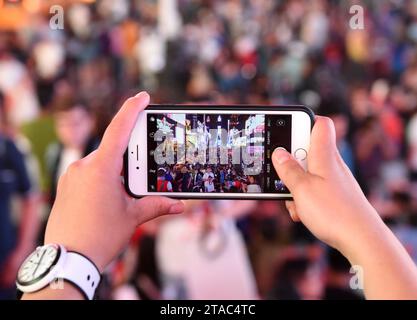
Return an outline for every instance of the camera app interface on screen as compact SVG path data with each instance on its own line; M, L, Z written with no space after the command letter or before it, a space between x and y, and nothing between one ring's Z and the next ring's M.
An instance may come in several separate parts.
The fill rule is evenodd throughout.
M148 192L193 192L206 193L210 192L225 193L290 193L276 174L271 161L272 153L276 147L282 147L291 152L291 115L239 114L195 114L173 113L156 113L147 115L148 139Z

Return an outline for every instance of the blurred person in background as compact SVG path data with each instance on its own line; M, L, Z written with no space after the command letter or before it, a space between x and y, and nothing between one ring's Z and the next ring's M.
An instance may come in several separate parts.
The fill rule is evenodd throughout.
M156 235L163 219L150 221L137 228L127 248L110 268L107 268L106 273L110 281L110 298L117 300L151 300L162 299L162 293L161 274L158 261L156 255Z
M198 164L192 169L194 169L193 176L193 192L203 192L203 178L204 174L201 168L201 166L202 165Z
M407 129L407 133L408 157L408 162L410 170L410 176L411 180L415 183L417 183L417 111L411 118L408 125Z
M153 300L162 299L162 288L161 277L162 277L156 253L156 235L161 222L153 222L148 223L142 228L138 234L137 259L136 264L134 264L133 279L133 284L137 291L141 300Z
M94 131L95 123L95 119L92 111L86 103L82 101L78 101L70 99L60 101L54 106L53 113L56 133L58 141L48 146L46 153L46 161L50 182L50 187L48 199L51 207L55 199L58 181L60 177L72 163L84 157L93 151L98 147L99 141L95 135ZM46 226L46 221L45 219L43 231ZM40 239L42 244L43 239Z
M320 279L315 272L313 274L313 266L308 257L300 256L298 257L291 257L285 260L278 269L277 274L270 293L267 296L268 299L279 300L316 300L320 298L322 287Z
M246 245L256 281L259 293L261 297L265 297L270 290L272 280L275 275L275 267L276 261L282 250L286 245L291 222L285 214L283 206L273 201L258 201L249 214L239 217L237 221L237 225L245 240Z
M252 269L250 264L242 237L237 228L234 220L240 216L248 214L256 203L255 201L211 201L191 200L186 202L186 213L182 216L165 219L159 228L156 237L156 256L161 273L162 289L162 296L166 299L256 299L258 295Z
M217 191L215 189L214 179L212 175L209 175L207 179L204 183L204 186L205 192L213 192Z
M349 112L346 107L346 103L341 99L332 98L321 101L319 108L319 114L326 116L332 119L335 125L337 144L340 153L343 159L353 174L356 176L357 173L356 166L355 152L354 152L351 140L350 133L351 133Z
M408 190L399 190L393 192L391 196L391 203L386 207L391 208L391 215L386 218L395 235L397 236L408 252L416 264L417 266L417 200L415 194L414 194Z
M164 168L159 168L157 174L157 191L160 192L171 192L173 191L173 187L171 181L173 180L167 180L167 173Z
M358 163L358 169L362 174L363 182L365 183L364 187L368 194L377 190L380 182L380 171L384 162L392 156L394 147L391 142L386 136L377 117L371 115L362 122L356 132L355 139L355 144Z
M191 192L192 190L192 185L193 179L186 165L181 168L182 177L181 184L181 191L184 192Z
M326 257L327 255L327 267L325 271L325 286L323 294L322 299L327 300L357 300L362 298L349 287L349 283L352 279L351 266L349 262L341 253L334 249L328 247Z
M6 127L6 114L3 96L0 94L0 299L14 299L16 295L15 280L18 268L30 251L33 251L38 230L39 220L37 208L37 199L31 185L31 179L29 175L24 156L10 137L7 132ZM14 209L19 208L18 220L14 219ZM15 198L20 202L18 207L11 205Z
M14 55L11 51L14 47L13 43L14 33L10 33L0 32L0 92L2 92L7 102L7 105L3 107L8 115L8 120L12 125L16 127L26 122L36 119L39 113L39 104L36 96L35 85L27 66Z
M248 176L248 182L245 193L246 192L251 193L259 193L262 191L260 186L256 180L257 179L253 176Z
M70 99L57 104L54 108L53 112L55 123L55 130L58 138L58 142L50 145L47 151L46 158L50 174L51 184L50 202L53 203L55 196L58 179L67 169L72 163L82 158L92 152L98 147L99 141L95 135L94 131L95 125L95 119L92 111L86 103L87 102Z

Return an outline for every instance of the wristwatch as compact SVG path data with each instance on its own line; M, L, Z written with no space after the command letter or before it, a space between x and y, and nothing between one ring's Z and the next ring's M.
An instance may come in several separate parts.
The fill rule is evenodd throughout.
M69 282L77 288L87 300L92 300L96 289L100 283L101 277L99 270L91 260L79 253L71 251L67 251L64 246L57 244L48 244L37 248L34 252L28 256L19 269L16 282L17 288L24 293L30 293L38 291L50 285L52 289L61 289L65 281Z

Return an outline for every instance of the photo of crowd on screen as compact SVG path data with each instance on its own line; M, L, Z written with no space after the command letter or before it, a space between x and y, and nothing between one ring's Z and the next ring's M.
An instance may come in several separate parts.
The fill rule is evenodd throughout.
M156 119L157 125L157 130L161 130L166 136L170 135L170 139L165 139L161 142L166 150L173 150L176 156L174 164L164 164L158 165L157 174L157 184L156 188L158 192L202 192L259 193L263 191L263 178L265 117L264 115L208 114L187 114L174 113L158 115ZM258 156L262 159L245 165L242 155L243 151L252 156ZM245 166L259 166L254 171L260 173L256 175L245 175ZM221 161L221 148L227 148L227 161ZM196 157L188 159L186 150L195 150ZM195 161L199 152L205 154L205 161ZM221 130L225 130L227 134L227 141L222 141ZM178 149L185 146L185 152L178 157ZM209 159L212 154L216 154L216 159ZM241 149L236 154L236 148ZM215 153L211 148L216 148Z

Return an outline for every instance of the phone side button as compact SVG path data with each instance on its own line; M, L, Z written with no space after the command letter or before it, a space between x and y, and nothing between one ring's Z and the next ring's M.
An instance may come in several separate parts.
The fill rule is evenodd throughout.
M294 153L294 156L297 160L302 161L306 159L307 157L307 151L305 149L301 148L297 149Z

